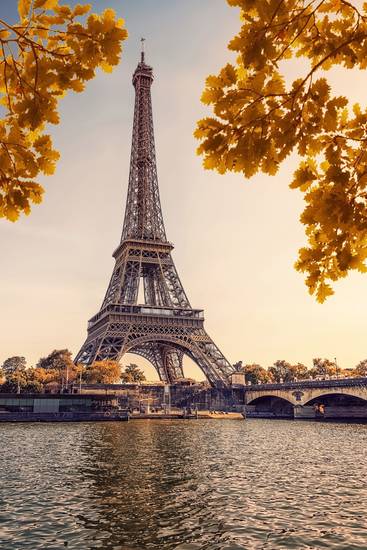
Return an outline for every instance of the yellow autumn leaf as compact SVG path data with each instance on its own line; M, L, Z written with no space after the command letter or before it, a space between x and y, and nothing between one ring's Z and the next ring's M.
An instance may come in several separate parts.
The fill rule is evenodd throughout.
M58 0L35 0L34 3L34 7L35 9L40 8L42 8L46 10L51 10L55 8L58 4Z
M87 81L94 77L97 68L101 67L109 72L117 65L120 59L122 41L126 39L127 33L121 20L116 20L113 10L105 10L102 16L92 13L86 23L75 22L75 17L84 15L90 11L90 5L78 4L72 8L68 4L59 5L58 0L19 0L18 7L21 22L15 25L0 23L0 37L4 48L0 55L4 71L0 71L0 101L3 111L3 117L0 121L0 216L15 222L21 213L28 214L32 203L38 203L42 200L43 189L35 180L42 172L47 175L53 174L60 155L54 150L50 136L44 133L47 124L58 124L60 120L58 109L60 100L70 91L82 92ZM91 51L91 55L84 54Z
M366 237L367 215L367 108L356 105L350 108L348 98L336 94L322 71L337 66L365 70L367 66L365 44L355 36L365 36L365 18L360 16L353 3L340 0L327 0L320 2L299 1L289 0L260 2L255 0L228 0L229 5L240 8L240 28L227 47L235 53L235 62L228 63L215 75L208 76L201 101L210 108L211 115L198 122L194 135L200 142L196 152L203 157L204 167L223 173L227 171L241 172L246 179L260 171L274 176L283 161L294 152L302 158L289 186L303 192L305 207L300 219L305 226L307 244L299 253L296 269L305 274L310 291L321 302L332 294L331 283L345 276L352 269L365 269L356 244ZM286 60L301 58L304 62L294 65L294 81L289 81L290 73L285 74ZM350 78L349 73L345 72L345 78ZM350 248L350 257L345 253Z
M82 16L88 13L92 7L91 4L86 4L84 5L78 4L74 7L73 14L74 12L74 16Z
M113 66L106 62L102 62L100 66L101 66L102 70L107 73L111 73L113 70Z
M322 283L318 286L317 291L317 298L318 302L323 303L324 303L326 299L330 296L334 294L334 292L330 285L325 283Z
M28 17L30 11L31 5L31 0L18 0L18 11L21 18L22 19L24 19Z

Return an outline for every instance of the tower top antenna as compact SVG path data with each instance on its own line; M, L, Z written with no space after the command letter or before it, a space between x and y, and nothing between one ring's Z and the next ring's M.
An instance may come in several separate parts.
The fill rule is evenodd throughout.
M145 58L145 43L146 39L142 37L140 41L141 41L141 62L143 62L144 64Z

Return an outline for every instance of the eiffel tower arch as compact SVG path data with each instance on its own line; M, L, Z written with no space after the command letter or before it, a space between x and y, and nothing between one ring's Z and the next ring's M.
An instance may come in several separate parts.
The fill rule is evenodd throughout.
M182 365L184 355L189 356L201 369L211 384L218 387L227 385L229 376L234 370L204 329L204 317L203 310L192 308L182 285L172 258L173 245L167 240L161 208L157 174L151 96L151 87L153 80L153 69L145 63L143 50L140 61L133 75L133 83L135 90L135 103L129 181L124 221L120 244L113 254L115 265L101 308L89 321L87 339L76 357L74 362L90 365L96 360L119 359L127 352L135 353L150 361L157 371L161 380L167 383L173 383L184 376ZM138 304L139 288L144 297L144 304Z

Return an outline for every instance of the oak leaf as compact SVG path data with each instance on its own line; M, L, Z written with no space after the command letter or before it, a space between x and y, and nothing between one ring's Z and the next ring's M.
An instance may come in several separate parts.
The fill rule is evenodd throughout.
M229 48L237 53L237 63L228 64L216 75L208 76L201 101L210 106L213 114L197 123L195 136L200 142L197 152L202 155L205 168L214 169L221 173L227 171L242 172L247 179L260 171L273 175L288 155L295 151L303 158L289 186L304 193L305 207L300 220L305 226L307 245L300 250L296 269L304 273L309 291L322 303L333 293L330 283L344 277L352 269L366 271L367 215L367 110L358 105L350 106L347 97L334 95L328 79L319 75L321 69L326 70L336 65L348 68L367 69L367 2L360 9L352 2L345 0L324 0L320 2L285 0L227 0L229 5L240 8L241 29L229 44ZM286 87L284 75L284 60L303 57L307 63L299 64L299 72L292 83Z
M76 18L87 15L91 8L90 4L78 4L73 8L65 4L60 6L58 0L19 0L18 9L21 22L15 25L0 23L0 103L5 112L0 124L0 216L14 222L21 213L29 214L32 203L40 203L44 190L35 180L41 173L48 175L53 174L60 154L53 149L51 137L46 133L46 125L59 123L58 101L70 91L82 92L87 81L93 78L98 67L109 72L119 62L123 42L128 36L121 19L117 19L112 9L105 10L102 15L91 14L85 24Z

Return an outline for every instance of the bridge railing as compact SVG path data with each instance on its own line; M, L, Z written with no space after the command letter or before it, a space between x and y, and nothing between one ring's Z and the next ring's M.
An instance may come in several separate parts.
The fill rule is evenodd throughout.
M357 378L340 379L310 380L306 380L294 382L278 383L256 384L244 386L245 391L279 390L284 390L308 388L340 387L367 387L367 377L355 377Z

